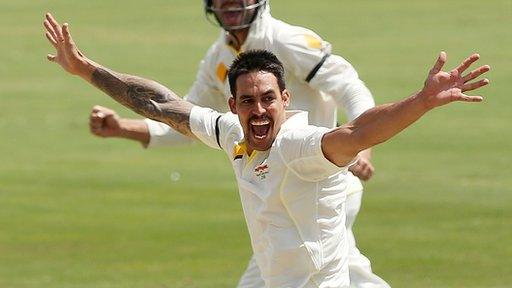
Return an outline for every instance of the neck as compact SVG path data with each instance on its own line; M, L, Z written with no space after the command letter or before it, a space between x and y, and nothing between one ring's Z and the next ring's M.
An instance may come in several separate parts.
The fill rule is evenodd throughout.
M243 29L231 31L226 32L226 44L234 48L235 50L240 51L240 50L242 46L245 42L247 38L249 32L249 28L245 28Z

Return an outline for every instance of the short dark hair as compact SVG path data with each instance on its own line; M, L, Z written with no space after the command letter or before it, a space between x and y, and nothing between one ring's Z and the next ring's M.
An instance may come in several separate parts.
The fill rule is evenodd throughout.
M235 59L230 67L228 74L230 89L232 96L236 98L236 82L239 76L256 71L264 71L272 74L276 77L279 88L281 92L285 89L284 68L282 64L274 54L265 50L251 50L240 54L236 59Z

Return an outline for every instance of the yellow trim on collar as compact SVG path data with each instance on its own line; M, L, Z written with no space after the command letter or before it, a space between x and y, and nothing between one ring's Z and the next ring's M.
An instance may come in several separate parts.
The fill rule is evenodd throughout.
M237 158L237 156L243 156L246 152L246 146L244 142L235 145L233 149L233 158Z
M241 143L235 145L233 149L233 159L242 158L244 154L247 154L247 147L245 142L241 142ZM256 154L256 150L253 150L251 154L247 156L249 156L248 163L250 163L254 158Z

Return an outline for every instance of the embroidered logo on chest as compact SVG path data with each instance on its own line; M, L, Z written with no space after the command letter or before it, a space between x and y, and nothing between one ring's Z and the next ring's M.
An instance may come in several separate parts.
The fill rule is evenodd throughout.
M255 167L254 172L256 177L259 177L261 181L262 180L265 179L267 174L269 173L269 168L265 161L263 163Z

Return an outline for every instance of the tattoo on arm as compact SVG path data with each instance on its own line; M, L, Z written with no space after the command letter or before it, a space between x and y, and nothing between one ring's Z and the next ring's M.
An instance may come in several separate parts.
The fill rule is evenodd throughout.
M164 86L154 81L115 72L99 66L94 72L92 76L91 83L98 88L110 96L115 100L139 114L152 119L166 123L179 132L187 136L194 137L190 129L189 116L193 105L177 96L170 90Z

